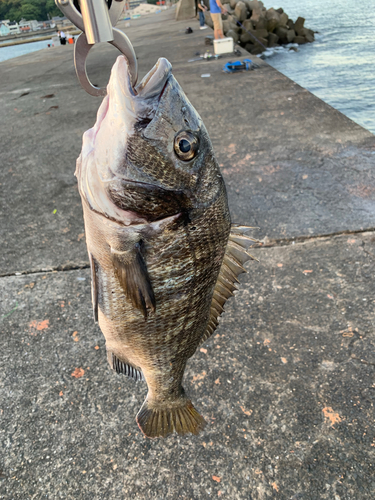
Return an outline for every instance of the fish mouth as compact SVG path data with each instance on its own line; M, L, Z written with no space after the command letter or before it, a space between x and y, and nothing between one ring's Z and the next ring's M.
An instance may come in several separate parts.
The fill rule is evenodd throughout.
M171 75L172 67L168 60L164 58L160 58L154 66L143 78L137 86L133 88L131 82L131 77L127 60L122 54L117 59L112 69L110 81L107 88L109 99L121 102L136 121L149 120L154 116L161 97Z
M160 100L160 98L171 74L172 67L168 60L164 58L160 58L154 66L144 77L138 85L136 86L135 91L138 96L145 98L158 95Z
M128 140L136 131L139 125L146 126L152 121L156 114L162 94L171 76L171 65L165 58L160 58L152 69L148 72L135 89L132 87L129 66L126 58L122 54L117 59L112 69L106 95L98 111L95 126L84 133L81 156L77 165L76 174L79 180L81 192L89 204L96 212L104 214L115 220L122 220L122 211L113 203L108 194L108 190L113 182L126 181L128 176L124 163Z
M102 127L107 127L115 140L116 134L120 143L124 143L127 136L131 134L134 126L137 122L150 122L155 115L160 99L172 73L172 66L166 58L160 58L154 66L134 89L131 83L131 76L128 62L125 56L119 55L112 69L110 78L107 88L107 94L98 111L95 126L84 134L84 145L85 153L94 148L97 137Z

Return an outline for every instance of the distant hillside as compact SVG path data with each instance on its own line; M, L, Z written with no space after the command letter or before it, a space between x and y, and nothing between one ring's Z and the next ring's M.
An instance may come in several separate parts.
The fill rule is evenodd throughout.
M0 0L0 20L8 19L11 21L16 21L18 22L22 19L43 21L48 19L48 15L51 17L61 15L61 11L56 6L54 0Z

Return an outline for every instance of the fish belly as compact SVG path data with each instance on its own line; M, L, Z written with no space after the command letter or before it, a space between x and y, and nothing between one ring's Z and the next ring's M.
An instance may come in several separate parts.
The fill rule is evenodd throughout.
M92 211L87 204L83 204L88 251L93 269L93 300L96 305L99 325L106 339L106 347L110 355L139 371L148 384L149 391L147 399L140 412L138 422L142 430L152 434L152 429L148 429L150 412L157 411L170 416L170 425L158 431L160 436L171 427L181 433L194 432L195 426L202 426L201 418L184 394L182 380L187 359L193 355L203 336L207 326L214 287L217 280L230 230L230 219L225 195L221 195L207 208L167 224L160 230L153 230L152 225L122 226ZM119 251L125 251L132 246L137 238L142 238L144 257L155 298L156 309L145 317L128 299L120 283L113 264L113 246ZM186 412L184 426L179 419L181 411ZM142 428L142 418L146 413L144 424Z

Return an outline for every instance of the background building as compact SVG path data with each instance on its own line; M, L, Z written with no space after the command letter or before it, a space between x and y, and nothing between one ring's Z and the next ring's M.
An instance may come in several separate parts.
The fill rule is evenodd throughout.
M0 21L0 36L8 36L10 33L9 27L8 26L9 20L5 20L7 21Z

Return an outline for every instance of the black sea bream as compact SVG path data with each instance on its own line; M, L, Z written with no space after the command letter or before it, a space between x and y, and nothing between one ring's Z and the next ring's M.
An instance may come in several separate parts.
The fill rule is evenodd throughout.
M238 275L245 270L241 265L251 257L245 252L251 239L242 234L249 228L231 225L225 186L204 124L171 73L171 64L165 59L160 59L134 91L131 86L127 62L123 56L119 56L112 70L107 95L99 108L96 124L84 134L82 151L77 163L76 174L83 205L87 245L92 270L92 295L94 314L106 339L108 360L113 370L147 382L148 395L137 416L137 424L147 437L165 436L173 432L197 434L206 424L183 391L182 380L186 364L199 345L213 333L227 298L233 294Z

